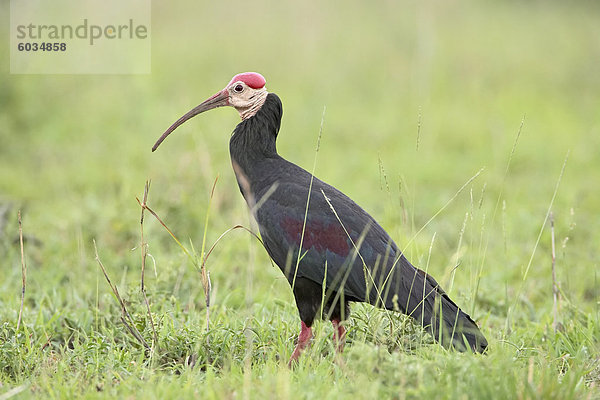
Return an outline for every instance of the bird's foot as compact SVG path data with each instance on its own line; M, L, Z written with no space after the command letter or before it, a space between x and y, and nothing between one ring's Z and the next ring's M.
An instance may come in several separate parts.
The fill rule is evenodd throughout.
M346 331L345 327L341 324L340 320L334 319L331 322L333 326L334 330L333 339L337 353L342 353L345 345Z
M301 330L299 335L297 344L292 354L288 363L288 367L291 367L298 359L303 351L309 346L310 340L313 336L312 332L311 327L308 327L302 320L301 325Z

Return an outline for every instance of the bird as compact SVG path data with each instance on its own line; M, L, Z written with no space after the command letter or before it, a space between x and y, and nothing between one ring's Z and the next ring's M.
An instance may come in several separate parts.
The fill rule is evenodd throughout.
M282 103L279 97L266 89L266 79L256 71L236 74L224 88L185 114L170 126L154 144L152 152L179 126L196 115L215 108L229 106L237 110L242 119L231 135L229 143L230 156L239 189L257 223L263 244L268 254L287 279L293 292L299 314L301 325L297 341L288 363L291 367L311 342L313 321L318 318L329 319L334 330L333 339L336 352L341 353L344 349L346 334L345 322L350 316L350 303L365 302L377 307L409 315L445 347L465 352L485 353L488 343L475 321L455 304L432 276L410 263L396 243L373 217L341 191L319 179L311 173L280 156L276 148L283 112Z

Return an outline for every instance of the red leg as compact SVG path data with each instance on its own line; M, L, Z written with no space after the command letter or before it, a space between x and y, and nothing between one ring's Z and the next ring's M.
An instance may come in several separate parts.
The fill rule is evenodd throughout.
M340 320L335 319L331 320L334 330L333 340L336 346L336 350L339 354L342 352L345 344L346 330L343 325L340 324Z
M298 342L294 350L288 363L288 366L292 366L293 362L297 361L301 353L309 344L310 340L313 336L311 328L309 327L302 321L301 324L301 331L298 338Z

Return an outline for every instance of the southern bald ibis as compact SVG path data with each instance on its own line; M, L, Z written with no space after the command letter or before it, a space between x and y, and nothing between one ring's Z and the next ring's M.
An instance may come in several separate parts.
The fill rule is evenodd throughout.
M276 94L267 92L265 78L258 73L248 72L236 75L223 89L184 115L166 130L153 147L153 152L169 134L193 116L217 107L232 106L238 111L242 120L235 129L230 140L230 155L239 188L257 222L264 245L270 257L279 267L291 285L301 320L301 329L297 344L290 358L291 365L308 345L312 335L311 327L316 316L324 308L323 318L329 318L333 325L336 349L342 352L346 333L343 323L349 316L349 302L365 302L409 315L424 327L443 346L464 351L484 352L488 343L474 321L451 300L432 276L413 266L386 232L371 216L347 196L332 186L318 179L305 170L281 157L277 152L276 143L282 116L282 103Z

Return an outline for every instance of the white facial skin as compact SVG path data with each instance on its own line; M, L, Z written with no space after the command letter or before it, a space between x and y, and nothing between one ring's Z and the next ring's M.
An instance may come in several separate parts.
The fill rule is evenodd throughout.
M238 81L229 85L226 89L229 94L229 100L228 98L229 105L233 106L238 112L242 120L249 118L254 115L261 108L265 101L268 93L265 87L257 89L252 88L242 81Z

